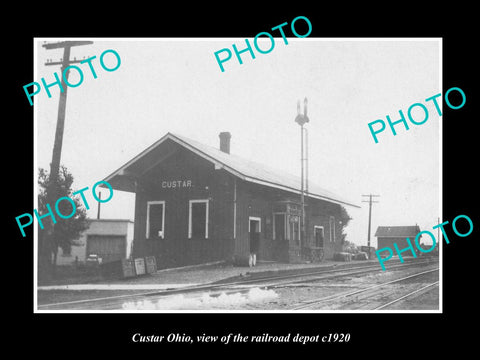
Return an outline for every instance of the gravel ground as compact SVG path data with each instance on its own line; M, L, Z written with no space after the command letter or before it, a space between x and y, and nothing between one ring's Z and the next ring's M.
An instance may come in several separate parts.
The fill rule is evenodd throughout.
M195 266L182 269L175 269L161 270L151 276L147 276L122 280L110 281L109 283L113 284L117 283L134 284L150 283L155 284L159 283L164 284L176 284L189 283L202 284L221 281L238 278L247 277L252 274L264 272L274 272L278 271L314 268L321 266L324 267L333 266L339 262L325 261L320 264L298 264L276 263L262 262L253 268L221 264L210 266ZM348 264L353 264L356 262L352 262Z
M116 296L147 293L147 289L139 290L133 288L135 285L146 285L151 284L155 285L162 284L166 285L171 284L178 285L203 284L247 277L266 272L273 272L285 270L306 269L322 266L333 266L338 263L331 261L325 261L320 264L290 264L261 262L252 268L221 264L217 264L208 266L196 266L174 269L160 270L155 274L136 277L128 279L114 280L104 280L95 282L93 285L106 284L114 286L118 284L123 285L132 285L133 290L99 290L95 289L89 290L51 290L47 287L39 287L37 294L37 301L38 305L96 298L101 298L109 296ZM355 262L344 264L348 266L353 266ZM75 282L83 285L85 280ZM76 288L74 284L69 288Z
M160 270L156 274L125 280L108 281L112 287L116 284L148 287L141 290L38 290L37 297L38 305L61 302L117 296L147 293L149 283L152 287L161 285L202 284L214 282L225 282L232 280L269 275L282 271L305 269L306 271L320 264L292 264L262 263L253 268L225 265L201 266L180 269ZM194 308L193 310L209 310L213 309L234 310L288 310L304 301L346 292L368 286L373 283L383 282L405 276L409 272L417 272L419 269L412 268L407 270L400 270L383 272L379 271L371 274L333 279L325 279L320 281L291 284L271 289L276 293L272 298L271 293L263 299L261 292L256 294L255 301L249 301L245 288L233 288L224 296L223 301L213 301L212 297L222 293L189 295L182 298L175 298L175 302L193 304L192 296L208 298L207 306ZM431 310L438 309L438 291L423 292L397 305L391 309L410 309ZM372 303L372 298L367 296L366 301L358 297L353 300L341 301L331 307L323 305L315 308L326 310L349 310L362 307L363 302L367 309ZM340 267L352 267L362 265L371 265L377 262L372 260L346 263L341 263L330 261L324 262L320 265L327 268ZM402 283L393 287L392 296L406 290L406 284ZM121 309L122 304L129 300L121 298L116 306ZM148 299L158 302L159 298L149 297ZM437 265L427 265L423 269L432 268ZM416 282L412 281L410 285L420 287ZM251 288L266 289L258 285ZM379 301L385 300L380 297ZM421 278L424 282L428 280Z
M368 287L373 284L381 283L404 277L419 271L418 269L408 269L382 273L378 273L355 277L347 277L339 279L325 280L315 283L301 283L274 290L278 295L278 299L262 304L247 304L245 309L252 309L273 310L277 309L286 310L291 309L295 304L299 305L306 301L317 299L349 292ZM333 302L325 302L306 309L306 311L315 310L370 310L387 302L435 281L438 280L438 272L425 276L420 277L383 287L378 291L371 291L353 296L338 299ZM389 307L384 310L439 310L439 294L438 287L434 286L427 291L423 291ZM433 269L435 267L429 267L421 270Z

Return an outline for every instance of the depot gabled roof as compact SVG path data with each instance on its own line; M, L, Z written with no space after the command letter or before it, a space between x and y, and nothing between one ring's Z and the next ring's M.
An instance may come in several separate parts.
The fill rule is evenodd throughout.
M223 152L218 149L187 138L177 134L168 133L104 179L111 184L114 189L131 192L135 191L132 178L140 176L153 167L157 165L175 152L167 143L171 141L191 151L201 157L213 163L216 169L223 169L242 180L280 189L299 194L301 183L300 178L290 174L253 161L248 160L234 155ZM334 203L356 207L361 207L315 184L309 182L309 191L308 196Z

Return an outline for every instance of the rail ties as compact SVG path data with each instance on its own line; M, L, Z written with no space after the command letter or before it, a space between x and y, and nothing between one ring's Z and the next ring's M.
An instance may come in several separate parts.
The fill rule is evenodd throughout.
M435 286L439 284L439 281L436 281L436 282L429 284L407 294L389 302L373 309L374 310L380 310L384 309L389 306L404 300L409 297L420 292L425 290L431 287Z
M355 295L383 287L387 285L396 283L400 282L420 276L432 273L433 272L439 272L439 267L434 269L425 271L397 279L379 284L374 285L354 291L346 292L340 294L336 294L329 296L308 301L303 304L299 305L290 309L295 310L299 310L308 308L315 305L330 301L338 300L342 298L351 296ZM412 295L420 290L416 291L406 295L402 298ZM394 301L390 303L394 304L392 303L403 300L399 298ZM438 282L428 285L432 286ZM383 307L390 305L384 304Z

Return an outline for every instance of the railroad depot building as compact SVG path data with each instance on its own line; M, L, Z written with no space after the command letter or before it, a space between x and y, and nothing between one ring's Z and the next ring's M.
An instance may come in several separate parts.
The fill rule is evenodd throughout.
M104 179L116 190L135 193L135 208L133 257L155 255L158 268L163 268L227 260L234 260L240 263L247 263L251 237L259 237L258 259L285 262L295 262L301 259L300 226L301 205L300 200L300 178L230 154L230 133L224 132L219 135L221 143L218 149L170 132ZM301 242L310 247L324 248L325 259L330 259L342 248L339 226L341 206L358 206L309 182L309 192L306 198L306 224L308 237Z

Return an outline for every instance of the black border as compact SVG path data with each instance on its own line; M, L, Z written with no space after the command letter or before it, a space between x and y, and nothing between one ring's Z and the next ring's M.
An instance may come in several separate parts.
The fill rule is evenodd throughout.
M314 27L310 37L443 37L443 93L452 86L462 87L467 97L466 105L461 110L451 110L443 102L443 198L444 220L452 221L459 214L469 215L477 227L476 210L475 166L477 161L474 142L476 119L474 108L478 93L473 80L478 72L473 65L475 48L467 9L449 8L446 15L441 15L432 8L423 10L403 3L388 9L370 8L365 4L353 9L346 4L336 11L317 3L311 7L305 4L300 9L278 3L268 8L266 13L242 3L204 6L198 11L185 3L182 10L172 10L159 3L131 5L117 3L102 11L95 6L74 6L55 11L53 4L42 4L43 10L31 9L22 19L23 28L7 42L14 58L7 62L8 75L5 106L8 116L4 120L15 140L10 141L5 137L6 150L5 185L14 196L9 200L6 221L8 232L7 250L8 264L4 264L5 283L11 290L9 298L15 310L10 335L12 345L19 350L27 344L47 354L54 348L57 355L76 353L88 355L92 350L97 358L100 352L122 354L123 349L135 352L154 351L156 355L165 355L162 350L171 348L196 351L201 348L231 355L245 345L200 344L196 345L172 344L132 344L131 337L134 333L157 334L179 333L220 335L239 332L248 335L265 333L281 335L298 332L305 334L351 333L349 344L318 344L301 346L296 344L262 344L248 347L283 349L287 346L296 350L312 350L318 354L331 350L339 354L350 348L361 356L378 355L379 348L385 346L394 352L405 348L404 356L410 356L409 351L422 351L449 345L474 346L474 331L468 329L469 321L475 310L473 287L467 288L465 282L474 282L475 243L478 233L476 226L468 238L458 238L449 230L450 244L444 246L444 314L33 314L33 239L19 237L14 217L33 207L32 173L33 167L33 111L26 101L22 86L33 81L33 37L77 36L110 37L249 37L301 15L308 17Z

